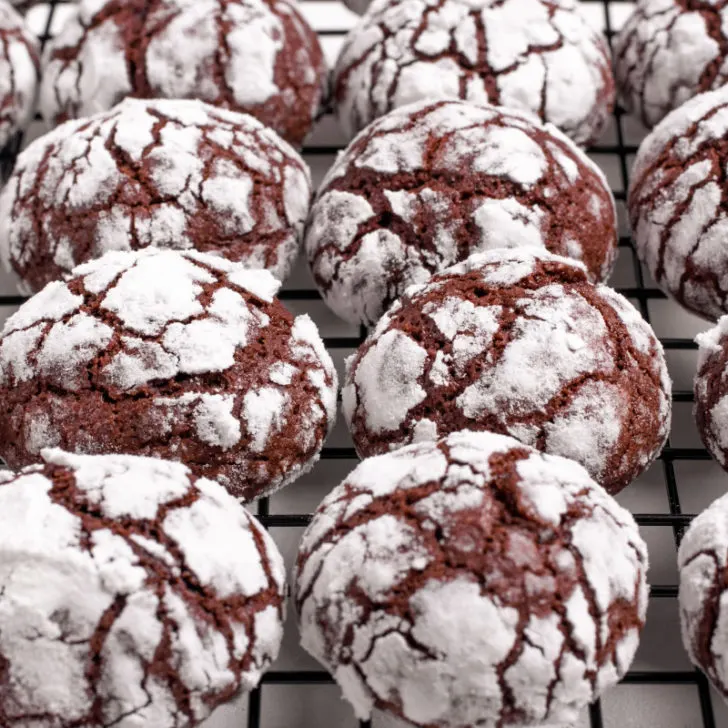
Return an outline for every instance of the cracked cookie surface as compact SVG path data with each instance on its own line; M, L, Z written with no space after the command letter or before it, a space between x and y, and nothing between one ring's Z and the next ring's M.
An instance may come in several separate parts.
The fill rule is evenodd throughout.
M334 97L339 118L347 134L351 137L375 119L400 106L426 98L457 98L476 103L491 103L537 114L541 120L554 124L580 145L598 139L613 107L614 89L609 52L605 41L584 19L575 0L378 0L347 37L334 71Z
M593 281L604 281L611 271L617 252L616 208L604 175L578 147L550 125L542 126L529 115L457 101L424 101L394 110L367 127L338 158L319 189L307 223L305 250L317 285L328 305L343 319L371 326L410 284L425 282L431 275L475 253L498 247L540 247L584 262Z
M25 25L22 17L6 1L2 0L0 4L0 150L8 143L16 132L23 130L31 121L35 106L40 64L38 52L39 46L36 38Z
M506 436L462 431L433 443L421 443L363 461L321 504L303 538L296 569L296 602L304 647L331 671L359 718L366 719L376 707L420 726L443 728L572 725L581 709L624 675L636 651L647 608L647 550L632 516L590 479L585 470L571 461L542 454Z
M666 117L643 142L638 151L632 175L628 203L632 230L638 254L659 286L689 310L713 321L728 312L728 247L725 242L728 231L728 197L725 168L728 163L728 90L721 89L696 96Z
M298 11L296 3L285 0L82 0L59 35L49 43L44 56L39 108L47 122L54 124L109 109L128 95L143 98L194 98L254 116L294 145L301 145L326 95L327 70L318 38Z
M279 284L267 271L252 271L223 259L194 252L162 251L150 248L139 252L117 252L76 268L70 281L51 283L7 320L0 339L0 454L12 468L38 461L42 447L58 446L72 452L138 454L183 461L196 473L221 481L235 496L250 500L289 484L313 466L335 418L337 385L336 371L313 322L305 315L294 318L275 297Z
M0 725L17 728L139 728L186 728L200 724L217 706L254 687L277 655L282 640L285 605L285 567L277 547L261 525L216 482L194 476L182 464L128 456L76 456L55 449L43 451L43 463L16 474L0 472Z
M670 382L661 345L650 327L628 301L608 287L590 284L582 265L537 249L513 249L477 254L419 286L412 286L381 320L356 353L349 357L342 395L343 410L359 455L366 457L422 440L432 440L463 428L505 433L543 451L571 458L583 465L594 479L613 494L623 489L651 464L661 450L668 434L671 414Z
M723 0L638 0L633 13L615 39L614 52L615 74L621 102L649 128L657 124L669 113L697 94L721 87L728 81L728 4Z
M68 122L34 141L19 155L13 174L0 194L0 257L5 268L17 275L24 293L36 292L48 283L68 276L75 265L94 259L111 250L133 250L150 246L211 252L253 268L266 268L282 281L287 276L297 256L312 193L309 169L298 153L272 131L248 115L223 110L192 100L126 100L112 110L87 119Z
M724 700L728 700L728 636L726 584L726 570L728 566L728 496L722 496L694 519L682 539L678 554L678 563L680 579L679 598L683 644L692 662L705 673Z
M695 413L698 430L705 446L723 468L728 471L728 378L725 374L728 370L728 317L722 317L714 328L697 336L696 340L699 346L698 359L698 367L694 383L695 405Z

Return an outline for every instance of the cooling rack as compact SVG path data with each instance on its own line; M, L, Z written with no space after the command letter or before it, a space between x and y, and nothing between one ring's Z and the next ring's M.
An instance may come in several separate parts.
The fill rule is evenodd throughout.
M703 450L692 419L692 379L696 364L696 348L692 337L707 326L666 299L640 267L628 234L625 209L630 167L645 130L618 108L602 141L588 152L606 173L617 202L620 220L620 256L611 284L628 297L654 327L665 348L673 382L674 422L670 440L658 462L618 498L635 514L650 551L652 585L647 625L635 663L621 684L583 714L576 728L728 728L728 709L709 686L705 678L690 665L680 643L677 603L676 548L691 518L727 489L728 478ZM390 724L384 716L375 716L371 723L357 722L329 675L300 650L293 614L289 614L282 655L256 691L217 711L206 724L207 728L386 728ZM291 569L300 537L320 499L354 467L357 458L343 423L339 420L316 468L293 486L257 504L257 514L279 544ZM294 313L308 312L317 323L341 374L344 358L360 344L365 332L336 319L324 306L304 265L300 264L280 296ZM344 35L357 19L335 0L302 0L302 10L321 37L326 55L333 62ZM333 118L324 117L303 152L317 185L344 143ZM613 0L582 0L587 18L611 40L630 12L630 3ZM43 44L59 30L70 9L64 1L51 0L28 10L28 22ZM18 136L0 155L0 179L8 174L21 147L44 130L37 120L24 137ZM0 273L0 324L22 303L11 278Z

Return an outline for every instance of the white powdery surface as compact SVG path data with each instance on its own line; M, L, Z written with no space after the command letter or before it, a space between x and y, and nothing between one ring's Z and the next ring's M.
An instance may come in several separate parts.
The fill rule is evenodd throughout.
M176 99L195 98L228 108L252 113L284 135L296 126L286 117L291 116L306 130L311 125L323 96L325 68L318 40L294 4L285 0L160 0L129 8L116 5L109 0L81 0L76 11L46 48L39 104L42 115L51 124L70 118L80 118L110 108L127 96ZM143 75L130 76L130 68L143 68Z
M348 36L337 62L334 80L338 114L344 128L350 137L389 110L425 98L457 98L480 104L487 102L537 114L542 120L552 122L580 145L599 137L615 97L608 50L604 39L585 21L575 0L546 3L541 0L405 0L377 0Z
M511 725L571 725L583 707L620 679L633 660L647 608L647 551L633 519L574 462L542 454L502 435L461 431L433 443L422 443L363 461L321 504L303 538L297 563L296 596L303 646L333 674L360 719L367 719L375 708L408 721L406 725L452 728L475 725Z
M17 131L22 130L30 123L35 107L39 73L38 42L30 30L26 28L23 18L11 7L3 2L0 6L0 150L6 145Z
M622 102L650 128L658 123L669 113L700 92L721 88L728 79L728 62L723 49L728 38L726 28L728 9L719 3L684 4L676 0L638 0L633 13L615 39L615 73Z
M364 457L424 439L431 439L465 427L500 431L540 449L577 460L610 492L621 490L659 455L670 428L670 384L663 352L652 330L630 303L609 288L589 284L575 263L540 250L513 249L478 254L434 277L430 283L413 287L383 317L356 354L347 361L347 372L342 394L344 412L357 448ZM538 284L528 279L541 270L543 276ZM544 266L556 266L559 271L543 274Z
M630 218L638 254L659 286L686 307L704 318L715 320L728 311L728 251L724 242L728 231L727 196L724 189L724 172L728 159L723 145L728 130L728 90L718 89L695 97L667 116L643 142L638 151L628 198Z
M726 350L728 346L728 316L723 316L713 328L695 337L699 347L698 358L698 369L694 382L694 389L696 405L695 412L699 431L704 444L712 455L724 469L728 469L728 392L726 372Z
M2 453L13 466L35 460L41 448L62 443L67 448L86 452L131 451L180 459L220 479L236 494L248 499L290 483L312 466L335 419L337 382L335 369L312 321L305 315L290 321L274 297L280 284L266 271L251 271L219 257L149 248L139 252L116 252L76 268L70 283L51 283L9 319L0 335L0 389L11 391L0 427L6 434ZM88 413L106 412L101 429L79 420L76 407L88 407ZM33 382L42 388L52 385L44 404L31 403ZM126 439L130 417L134 422L134 437Z
M680 578L679 594L680 612L683 642L692 662L704 672L724 698L728 700L728 596L724 576L728 563L728 496L722 496L694 519L682 540L678 554L678 563Z
M604 282L611 272L617 251L616 209L606 178L586 154L552 125L543 125L529 114L461 102L425 100L393 110L363 131L336 160L318 191L307 226L305 249L315 280L328 305L341 317L353 323L373 324L410 284L423 283L433 274L474 253L501 247L539 247L583 261L588 260L591 279Z
M34 141L19 157L13 175L0 195L0 257L5 268L19 275L24 291L40 290L47 282L67 276L75 265L98 257L109 251L137 249L149 246L178 249L200 249L244 263L249 268L267 268L282 281L287 276L297 255L311 196L310 170L297 152L273 132L252 117L189 100L126 100L111 110L80 121L70 121Z
M282 640L286 590L284 562L269 534L218 483L196 478L182 465L153 459L124 456L74 456L58 450L44 450L42 463L0 481L0 661L2 665L0 713L4 725L32 726L91 725L97 726L179 728L203 721L215 707L240 691L253 689L277 655Z

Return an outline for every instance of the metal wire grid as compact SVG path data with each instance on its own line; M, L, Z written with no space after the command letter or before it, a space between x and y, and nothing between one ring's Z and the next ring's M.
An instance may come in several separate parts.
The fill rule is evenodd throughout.
M709 454L703 448L675 447L669 441L660 458L669 513L648 512L635 514L639 526L669 529L676 548L693 515L684 513L680 502L676 464L682 462L711 460ZM622 684L633 685L689 685L697 688L700 710L700 723L692 723L690 728L717 728L708 681L698 670L671 671L670 670L629 671ZM247 728L263 728L262 698L266 686L284 685L313 686L333 683L331 676L323 671L301 670L273 670L263 677L260 687L251 693L248 700ZM625 142L624 111L618 108L614 113L614 139L612 143L599 144L588 151L597 155L609 155L618 160L619 188L612 191L619 204L624 203L629 182L628 156L636 154L637 146ZM621 257L630 261L636 283L634 287L616 289L636 304L646 320L650 321L649 302L666 298L663 293L647 283L629 237L620 237ZM267 528L301 529L310 522L310 513L271 513L270 499L264 498L258 504L258 516ZM0 154L0 179L6 178L23 143L22 135L18 135ZM296 288L282 291L281 298L285 301L304 304L321 300L315 289ZM358 336L325 337L326 346L332 350L357 348L367 332L361 327ZM583 0L587 7L602 6L607 37L611 45L614 33L611 9L616 0ZM51 36L56 23L56 10L65 0L46 0L49 9L44 29L39 38L43 48ZM328 446L322 451L322 460L357 460L354 448ZM653 584L650 599L676 600L677 584ZM690 338L660 338L666 351L693 350L697 347ZM303 153L309 160L332 155L341 148L336 145L307 146ZM597 702L589 708L588 721L590 728L604 728L601 704ZM673 403L691 403L694 399L692 390L673 390ZM15 295L0 295L0 307L18 306L25 299ZM342 36L348 28L319 29L320 36ZM305 725L323 726L320 716L310 716L312 722ZM371 723L360 721L359 728L371 728Z

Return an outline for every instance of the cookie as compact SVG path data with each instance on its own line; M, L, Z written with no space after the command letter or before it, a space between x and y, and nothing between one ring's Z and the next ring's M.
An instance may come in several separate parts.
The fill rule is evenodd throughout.
M728 471L728 378L725 373L728 368L728 315L720 319L715 327L697 336L696 341L699 347L697 372L694 382L695 406L695 414L698 430L705 446L722 467Z
M275 297L279 283L266 271L251 271L223 259L193 252L162 251L150 248L139 252L117 252L76 268L70 281L51 283L8 319L0 336L0 454L13 469L38 461L42 448L53 446L80 453L121 453L161 457L184 462L197 474L222 482L232 494L247 501L289 484L313 466L336 415L337 373L309 316L293 317Z
M217 706L235 697L241 689L252 690L278 653L282 638L285 601L285 572L283 560L270 536L218 483L194 476L182 464L127 456L78 456L47 449L41 465L29 467L18 474L0 473L0 670L0 725L45 728L64 726L150 726L180 728L199 725Z
M0 194L0 257L5 268L18 276L23 293L33 293L52 281L69 276L74 266L115 250L131 250L152 246L216 253L251 268L266 268L283 281L297 256L312 193L309 169L299 155L272 131L250 116L220 109L192 100L126 100L113 109L82 120L67 122L34 142L19 155L12 177Z
M596 165L577 147L551 125L543 126L530 116L498 108L445 100L420 102L394 110L367 127L339 157L320 188L307 225L305 249L317 285L326 302L342 319L371 326L410 284L425 282L431 275L477 252L498 247L540 247L585 262L591 280L602 281L610 275L618 248L616 209L607 181Z
M39 110L50 125L108 110L127 96L146 98L192 98L253 115L295 146L303 143L325 96L328 72L318 39L293 2L280 0L82 0L58 36L48 44L44 58Z
M725 210L728 194L725 190L724 169L728 162L724 140L728 130L728 90L722 89L695 97L665 118L643 142L637 154L628 197L628 204L632 229L638 255L660 288L692 312L713 321L728 311L728 251L724 242L728 231L728 217Z
M570 458L582 464L594 479L611 493L618 493L648 467L661 450L668 435L671 411L670 384L662 348L650 327L628 301L610 288L590 284L580 264L536 249L512 249L478 254L432 278L428 284L411 287L381 320L356 353L348 359L343 396L344 413L359 455L367 457L419 441L434 439L462 429L486 430L510 435L545 452Z
M375 119L400 106L422 99L457 98L480 104L488 103L531 112L556 126L580 145L598 139L613 107L614 89L609 52L604 39L586 22L574 0L377 0L346 39L334 71L334 97L338 115L345 132L351 137Z
M420 443L364 461L322 503L304 535L297 560L296 596L303 646L332 673L360 719L367 719L375 707L423 727L573 725L583 707L624 676L635 654L647 610L647 550L632 516L591 479L583 468L566 459L544 455L506 436L462 431L433 443Z
M724 28L728 20L728 9L720 3L684 3L677 0L637 0L633 13L616 37L614 46L615 72L620 98L626 109L635 114L649 129L661 121L668 113L699 93L719 88L728 81L728 34Z
M39 46L36 38L26 26L22 18L12 6L4 0L0 0L0 149L4 147L18 131L22 131L31 121L35 107L40 65L38 52Z

